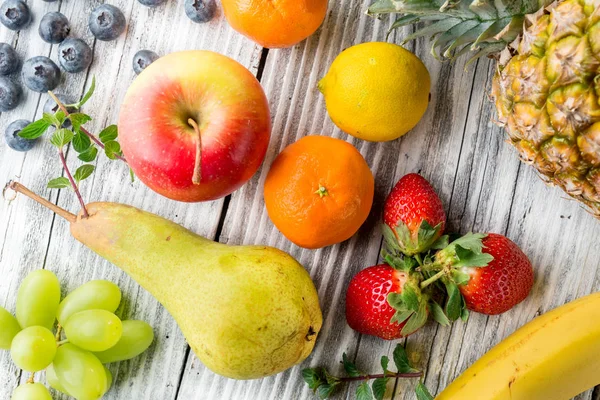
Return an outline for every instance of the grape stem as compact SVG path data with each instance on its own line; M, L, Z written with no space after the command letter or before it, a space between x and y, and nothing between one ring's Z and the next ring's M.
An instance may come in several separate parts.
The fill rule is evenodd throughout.
M32 373L28 379L27 382L29 384L33 384L34 382L35 373Z
M62 326L59 324L57 324L57 329L55 337L55 339L57 342L60 341L61 334L62 330Z
M67 339L65 339L57 342L57 346L61 346L61 345L69 343L69 340Z
M80 131L86 135L96 144L104 150L105 146L97 137L82 126L80 126ZM71 116L66 107L56 96L52 91L48 91L49 96L55 101L58 106L63 112L65 114L65 118ZM128 163L124 157L114 153L114 157L126 163Z

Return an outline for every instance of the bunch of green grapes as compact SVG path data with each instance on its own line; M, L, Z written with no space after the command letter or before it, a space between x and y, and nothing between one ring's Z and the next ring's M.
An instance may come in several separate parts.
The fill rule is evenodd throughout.
M0 349L9 350L13 361L20 369L33 373L27 383L21 385L13 392L12 400L52 400L51 395L45 385L34 382L35 373L45 369L47 384L58 391L80 400L100 399L112 386L112 375L104 364L131 359L146 351L154 339L153 329L144 321L126 320L122 321L114 314L121 301L121 291L115 284L104 280L91 281L81 286L60 301L60 285L56 275L47 270L38 270L29 274L22 283L18 291L15 316L0 306ZM56 319L58 323L54 330Z

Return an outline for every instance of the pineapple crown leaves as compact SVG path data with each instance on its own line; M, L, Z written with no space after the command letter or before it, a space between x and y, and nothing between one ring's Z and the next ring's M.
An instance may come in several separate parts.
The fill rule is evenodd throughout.
M404 347L399 344L395 347L392 358L398 372L388 370L390 358L386 356L381 357L380 362L383 373L375 374L367 374L360 372L356 365L351 361L345 352L342 357L342 363L347 376L341 377L337 377L330 374L326 369L321 367L302 369L302 374L303 378L311 390L318 395L320 399L325 399L329 398L336 388L350 382L363 381L356 389L356 400L383 400L390 379L401 378L421 378L423 373L412 367ZM434 399L422 382L419 382L415 390L417 400L432 400ZM368 383L372 380L371 384Z
M403 44L417 38L426 36L431 37L432 41L431 53L438 59L447 59L452 60L466 53L473 53L467 65L481 57L491 55L502 51L522 33L526 15L534 13L552 3L555 0L474 0L469 3L463 0L378 0L367 9L369 15L394 14L401 15L393 24L389 32L400 27L421 22L429 22L426 26L418 30L404 39Z
M393 229L386 224L382 224L382 229L385 245L385 252L383 255L385 260L387 254L397 258L403 255L411 257L421 253L425 253L428 249L439 247L438 241L443 224L444 223L440 223L433 228L425 219L420 224L416 237L412 235L407 225L401 221L398 221L397 226Z

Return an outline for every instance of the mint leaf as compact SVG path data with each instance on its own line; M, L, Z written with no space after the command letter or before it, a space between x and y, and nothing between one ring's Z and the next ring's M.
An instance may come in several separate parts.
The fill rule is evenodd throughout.
M360 373L357 368L355 364L350 361L347 356L346 353L343 353L343 358L342 356L343 361L343 365L346 372L350 377L356 377L360 375Z
M105 143L104 142L105 148L105 153L108 158L112 160L116 159L117 157L115 156L120 155L121 148L119 143L115 141L109 141Z
M43 135L46 131L52 124L43 119L39 120L34 122L28 125L22 130L19 132L19 136L26 139L35 139Z
M368 384L368 382L362 383L364 384L359 385L356 391L356 400L372 400L373 398L373 394L371 388Z
M321 400L322 399L327 399L332 393L337 385L337 383L333 384L324 384L318 387L317 389L317 393Z
M70 114L69 119L70 119L73 126L73 130L76 132L79 132L82 125L92 120L92 119L89 115L81 113L72 113L74 114Z
M58 110L55 114L43 113L43 115L42 119L47 122L51 125L53 125L58 128L60 128L64 122L65 118L65 114L62 110Z
M84 180L90 176L93 172L95 168L93 165L89 164L85 164L85 165L80 166L76 171L73 178L74 178L77 183L78 183Z
M67 129L61 128L63 129L57 129L52 136L50 140L51 143L58 148L61 148L70 143L74 136L73 132Z
M95 90L96 85L95 84L95 75L92 79L91 85L87 92L85 93L83 97L79 102L74 105L74 107L78 109L82 107L91 97L93 94Z
M98 152L97 148L93 146L90 146L86 151L82 152L78 155L78 158L82 161L87 162L91 162L95 160Z
M413 369L410 364L408 358L407 354L404 347L402 345L398 344L395 349L393 353L393 359L399 373L408 373L417 372L417 370Z
M387 385L388 380L389 382L389 378L385 377L387 378L378 378L374 380L372 384L372 388L373 394L376 400L383 400L386 391Z
M430 303L430 308L433 319L437 322L443 326L448 326L452 323L450 321L444 312L442 308L437 302L433 301L431 302Z
M50 180L47 185L47 188L54 189L61 189L65 188L70 187L70 183L68 179L65 177L61 177Z
M325 381L322 377L322 368L307 368L302 370L302 375L304 380L308 385L311 390L316 391L319 386L325 383Z
M382 356L381 359L381 364L384 374L388 373L389 372L388 370L389 358L386 356Z
M99 134L99 139L100 139L102 143L106 144L107 142L114 141L118 136L118 130L117 125L111 125L103 129Z
M74 130L77 132L74 136L72 141L73 147L78 153L80 153L84 152L89 149L91 145L91 141L89 137L83 133L77 130Z
M421 381L416 387L415 390L417 400L434 400L434 398L430 393L426 387Z

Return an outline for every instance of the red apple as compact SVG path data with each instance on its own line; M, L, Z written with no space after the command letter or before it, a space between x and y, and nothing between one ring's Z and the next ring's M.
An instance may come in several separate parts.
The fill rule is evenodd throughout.
M252 177L263 161L269 142L271 126L268 102L260 84L248 70L237 62L225 56L209 51L186 51L169 54L154 62L139 75L128 90L120 111L118 126L121 147L129 165L140 180L157 193L178 201L194 202L218 199L231 193L240 187Z

